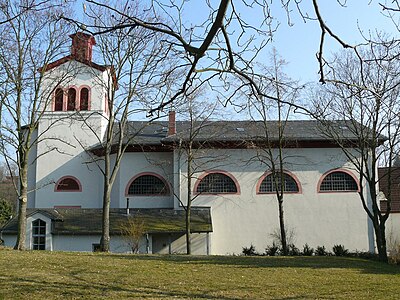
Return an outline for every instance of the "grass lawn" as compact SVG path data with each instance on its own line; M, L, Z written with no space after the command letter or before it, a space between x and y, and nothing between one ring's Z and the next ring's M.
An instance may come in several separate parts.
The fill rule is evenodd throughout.
M287 299L400 299L400 267L387 265L372 261L349 258L327 257L277 257L183 256L127 255L33 251L20 252L9 250L0 250L0 299L120 299L131 298L156 299Z

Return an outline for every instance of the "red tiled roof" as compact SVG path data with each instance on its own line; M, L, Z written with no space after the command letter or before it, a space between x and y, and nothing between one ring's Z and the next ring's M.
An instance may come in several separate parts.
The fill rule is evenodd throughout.
M384 167L382 168L378 168L379 190L384 193L386 198L391 197L391 212L400 213L400 167L392 167L390 177L390 184L389 181L389 177L388 173L390 168ZM382 211L386 211L387 205L387 201L381 201L380 205ZM390 195L389 194L389 185L390 187Z

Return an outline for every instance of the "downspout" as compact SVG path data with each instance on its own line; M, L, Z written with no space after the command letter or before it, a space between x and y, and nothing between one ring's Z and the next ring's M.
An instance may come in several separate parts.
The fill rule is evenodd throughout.
M128 217L130 215L129 204L130 200L128 196L126 199L126 213Z

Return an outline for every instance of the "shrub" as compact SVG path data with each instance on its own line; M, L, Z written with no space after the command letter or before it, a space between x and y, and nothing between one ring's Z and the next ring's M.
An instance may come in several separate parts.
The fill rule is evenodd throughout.
M145 233L145 227L144 220L143 220L139 217L128 217L127 219L119 224L118 225L122 237L130 248L133 254L134 253L139 253L140 244L141 240Z
M393 264L400 265L400 245L398 245L397 248L391 250L389 254L389 263Z
M349 252L347 255L348 256L355 257L363 259L369 259L378 260L378 258L379 258L377 254L366 251L357 251L353 252Z
M266 255L270 256L274 256L278 254L279 248L276 244L277 243L273 242L272 246L267 246L265 250Z
M393 229L391 229L388 234L389 235L387 244L387 248L389 253L388 258L389 263L393 264L400 265L400 244L399 240L395 236Z
M242 254L246 256L254 256L258 255L258 254L255 249L255 246L251 244L250 247L243 247L242 250Z
M328 254L325 248L325 246L317 246L315 251L315 255L320 256L327 256Z
M289 250L288 254L290 255L288 256L297 256L301 255L301 251L293 244L289 244L288 246Z
M334 256L344 256L348 255L349 252L348 249L345 248L344 245L334 245L332 249L334 254L336 255Z
M307 256L312 256L314 253L314 248L311 247L306 243L303 247L302 255Z
M280 248L282 248L282 246L281 233L280 228L275 228L273 232L269 234L275 244ZM285 229L286 241L287 245L294 244L295 242L295 230L292 228L286 227Z
M4 199L0 199L0 227L8 221L11 217L13 212L13 208L11 204L6 200Z

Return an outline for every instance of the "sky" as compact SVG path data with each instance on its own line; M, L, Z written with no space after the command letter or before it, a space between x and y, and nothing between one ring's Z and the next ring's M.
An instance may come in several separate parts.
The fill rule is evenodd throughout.
M318 63L316 59L316 54L319 48L320 36L321 32L317 21L311 20L304 22L295 6L290 7L291 11L290 15L292 26L288 25L287 15L281 4L281 0L274 0L271 6L271 13L275 19L275 24L279 24L278 28L268 49L270 51L272 46L276 48L280 56L288 62L286 71L291 78L300 80L303 82L318 81ZM378 30L394 35L399 33L391 20L385 16L380 4L386 0L340 0L341 4L345 3L345 7L341 6L336 0L319 0L318 2L321 14L327 24L335 34L351 45L355 45L364 42L362 35L368 35ZM191 1L184 13L184 21L199 24L208 16L204 1ZM262 22L263 16L258 9L237 6L242 0L232 0L238 10L249 23L256 26ZM305 15L307 14L311 17L315 17L312 0L303 0L300 5L301 12ZM339 51L342 47L327 36L325 53L328 59L331 53ZM258 57L261 62L268 59L268 52ZM217 8L217 1L211 1Z
M378 1L372 1L369 5L367 0L349 0L346 7L341 7L335 0L324 0L320 1L320 11L326 23L337 36L341 37L347 44L354 45L365 42L363 35L368 36L376 31L382 31L394 35L398 34L392 21L388 17L384 16ZM289 63L289 72L293 77L302 79L302 81L312 81L318 79L318 63L315 56L318 51L321 31L317 23L313 21L305 23L298 16L294 21L295 25L290 27L286 24L282 24L281 31L277 33L276 39L273 43L279 52ZM330 37L327 37L327 46L325 54L329 58L333 52L337 52L343 48ZM310 7L305 9L311 11Z
M319 48L320 30L317 21L311 20L304 22L294 4L295 0L291 0L290 13L291 26L289 26L286 11L282 8L281 0L264 0L271 3L271 14L275 19L275 24L279 24L278 29L275 33L272 41L265 52L259 57L259 61L266 61L272 46L278 50L279 55L288 62L287 71L288 75L294 79L298 79L303 82L318 81L318 64L315 56ZM377 30L386 32L395 36L399 34L392 21L386 16L379 4L387 1L390 5L391 0L317 0L321 14L327 25L340 37L346 42L352 45L364 42L362 34L367 36ZM204 0L192 0L185 3L182 20L186 26L199 25L207 20L209 11ZM244 19L252 25L259 26L264 18L259 8L250 8L240 4L244 2L250 3L254 0L231 0ZM302 14L315 18L312 0L301 0L300 7ZM342 48L327 35L325 46L325 55L329 58L330 54ZM77 2L76 10L78 16L83 14L82 3L86 2L82 0ZM220 0L210 0L213 7L217 8ZM163 3L169 3L169 0L162 0Z
M274 34L272 41L258 57L258 61L268 64L270 52L274 46L281 57L287 61L285 72L289 77L302 83L318 82L319 78L318 72L319 66L316 57L319 47L321 30L318 23L315 19L306 21L302 19L294 0L291 0L290 25L288 23L288 17L286 11L282 8L281 0L264 0L269 3L271 2L271 13L278 28ZM386 1L390 3L392 0L338 0L318 0L321 15L331 30L348 44L353 45L365 42L363 35L368 36L377 32L384 32L397 37L399 33L391 19L386 16L379 4ZM209 10L205 0L192 0L185 3L182 17L182 21L186 27L198 26L208 19ZM244 7L243 2L250 3L254 0L231 0L243 19L253 26L260 26L264 18L259 8ZM333 53L342 49L340 45L326 34L324 56L329 59ZM311 18L316 18L311 0L302 0L299 7L303 15L307 15ZM220 0L209 0L213 7L217 8ZM82 1L77 11L78 15L82 13ZM169 0L161 0L168 4ZM231 30L235 30L234 26Z

